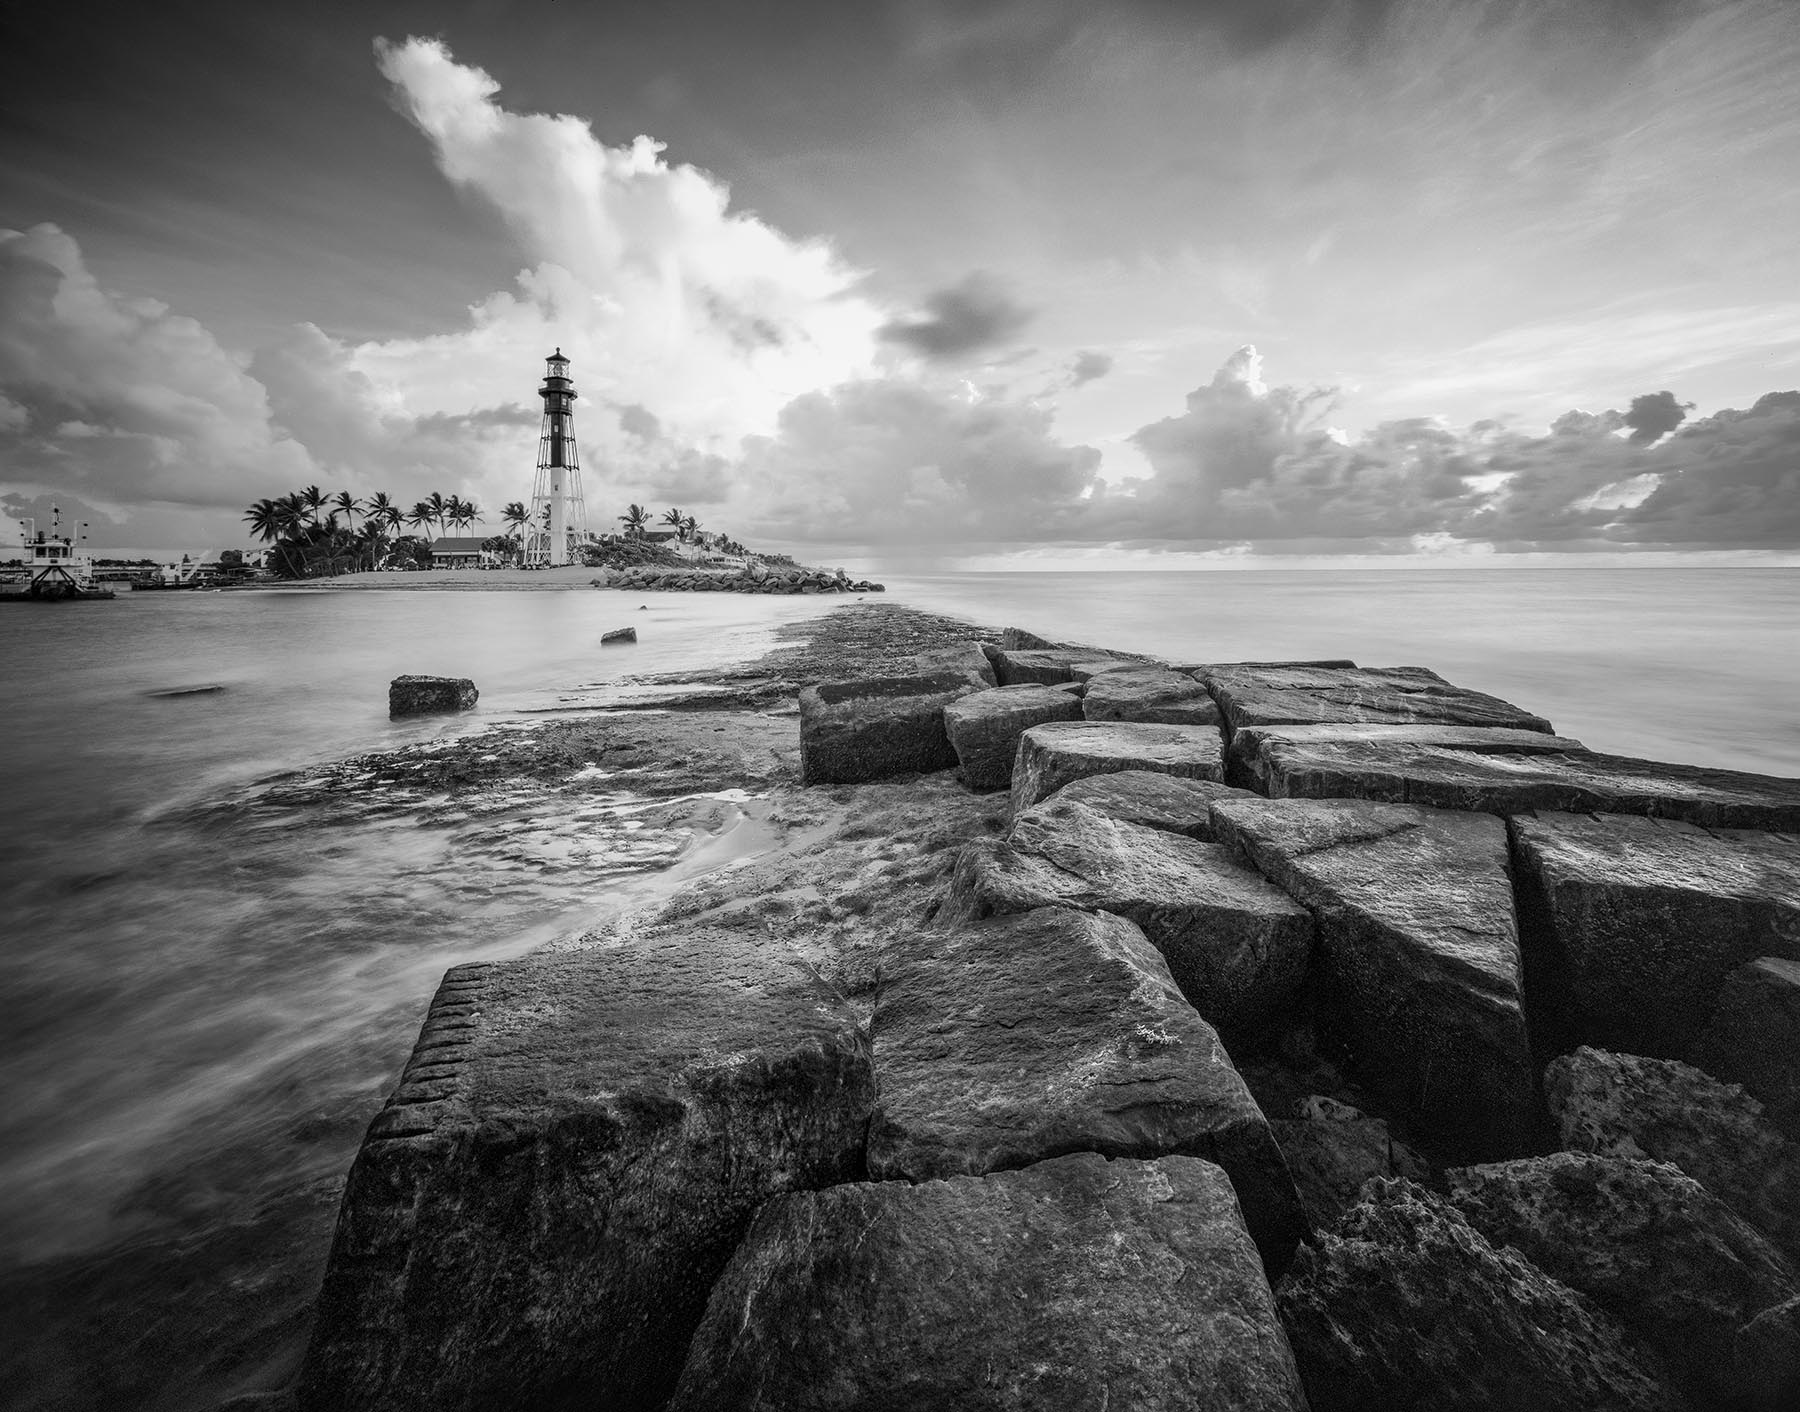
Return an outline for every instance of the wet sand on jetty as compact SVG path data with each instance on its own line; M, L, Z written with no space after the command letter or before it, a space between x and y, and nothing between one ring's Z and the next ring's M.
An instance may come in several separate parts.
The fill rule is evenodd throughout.
M550 816L575 813L587 790L624 789L645 802L635 840L669 839L661 867L622 880L614 909L551 945L577 947L626 944L635 936L702 925L746 930L799 953L855 1000L870 992L869 951L897 928L914 926L943 886L961 842L1002 826L1005 795L970 795L947 773L864 785L800 788L797 692L807 682L904 669L916 654L997 631L884 602L827 600L818 615L778 629L779 646L758 660L707 673L706 681L640 677L612 696L597 690L588 709L337 762L319 770L267 781L264 803L302 818L352 823L364 810L409 815L428 828L437 811L478 809L500 797ZM383 1095L326 1095L327 1111L304 1132L273 1134L269 1149L194 1152L192 1164L156 1174L162 1203L180 1210L186 1193L245 1192L227 1219L213 1200L193 1200L196 1217L145 1240L23 1269L0 1280L0 1297L14 1313L0 1368L9 1406L25 1409L120 1407L209 1409L225 1396L281 1387L304 1349L345 1172ZM419 588L498 587L505 573L466 574L362 575L356 587L399 587L388 580L430 579ZM399 1046L402 1060L430 997L426 988ZM519 574L516 588L559 587L551 574Z

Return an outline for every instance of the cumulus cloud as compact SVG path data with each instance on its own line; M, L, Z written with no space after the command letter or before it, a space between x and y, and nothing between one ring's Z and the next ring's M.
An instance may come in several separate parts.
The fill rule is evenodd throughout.
M1019 303L1000 281L988 273L975 271L956 284L926 296L920 315L888 322L879 329L880 338L932 359L952 358L1005 344L1022 331L1035 315L1035 311Z
M1663 391L1635 397L1623 417L1623 424L1631 428L1630 440L1637 445L1650 445L1678 427L1686 418L1693 405L1679 403L1671 392Z
M243 480L254 473L301 480L314 471L309 453L274 423L265 390L203 326L156 301L108 291L87 268L75 240L52 224L0 232L0 463L10 486L57 486L102 505L155 502L203 506L235 505Z

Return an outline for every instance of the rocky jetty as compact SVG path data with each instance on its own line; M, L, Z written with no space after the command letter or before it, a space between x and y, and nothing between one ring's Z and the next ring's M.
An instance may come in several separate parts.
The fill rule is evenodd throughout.
M449 973L405 1073L352 1168L306 1370L289 1403L300 1408L865 1408L1006 1407L1784 1409L1800 1404L1800 1045L1800 782L1601 756L1525 709L1417 668L1331 662L1170 665L1012 630L800 682L796 720L776 711L798 769L768 785L821 842L781 870L700 880L646 929L625 924L579 948Z
M841 569L831 571L794 567L770 567L754 561L743 567L676 567L660 564L605 569L592 582L593 587L638 591L721 592L778 594L883 593L886 586L876 581L852 579Z

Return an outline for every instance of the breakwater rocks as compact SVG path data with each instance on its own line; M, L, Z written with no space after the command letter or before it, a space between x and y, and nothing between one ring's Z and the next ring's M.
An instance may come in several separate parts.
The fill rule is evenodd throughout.
M1800 1049L1800 782L1591 753L1530 712L1417 669L1310 664L1162 664L1010 634L800 693L798 790L850 813L836 846L854 851L881 827L915 848L788 878L786 895L831 916L841 955L822 955L765 885L697 884L691 904L582 948L449 972L402 1079L354 1162L296 1405L309 1408L1313 1408L1781 1409L1800 1399Z
M830 571L815 569L769 567L754 562L744 568L671 568L659 566L636 566L607 570L591 581L594 587L641 591L718 592L782 594L862 593L886 591L880 582L852 579L841 569Z

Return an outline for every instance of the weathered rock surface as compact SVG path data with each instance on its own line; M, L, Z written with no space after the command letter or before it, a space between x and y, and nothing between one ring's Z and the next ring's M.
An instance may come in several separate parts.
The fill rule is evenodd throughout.
M858 1179L874 1087L869 1047L853 1015L794 960L734 933L700 933L623 949L527 956L511 962L453 967L440 988L398 1089L372 1124L350 1173L301 1387L306 1408L494 1409L557 1406L657 1407L670 1393L710 1287L760 1204L781 1192Z
M1204 668L1198 675L1217 702L1232 733L1245 726L1334 722L1381 722L1503 727L1550 733L1548 721L1493 696L1452 685L1433 672L1421 667L1349 668L1262 666Z
M1047 650L1054 649L1056 645L1049 640L1027 630L1015 627L1009 627L1003 630L998 647L1005 651L1034 650Z
M1162 957L1135 924L1123 917L1047 908L973 923L949 933L913 933L892 943L881 956L882 980L872 1026L879 1099L868 1137L869 1177L917 1181L1015 1168L1076 1151L1142 1159L1177 1154L1207 1158L1226 1169L1263 1256L1275 1270L1284 1267L1304 1229L1297 1194L1266 1121L1217 1036L1179 993Z
M764 1208L710 1300L670 1412L875 1412L935 1412L939 1409L1203 1408L1213 1412L1300 1412L1304 1403L1285 1337L1225 1175L1210 1163L1182 1156L1141 1163L1086 1154L1059 1158L1019 1171L921 1184L862 1184L777 1199Z
M1713 1011L1726 975L1762 955L1800 959L1800 837L1742 830L1708 830L1674 820L1554 813L1512 820L1522 919L1533 975L1533 1009L1552 1054L1581 1043L1637 1054L1677 1057L1690 1053Z
M1210 805L1220 799L1250 797L1248 792L1211 780L1198 780L1140 770L1088 776L1070 782L1051 796L1050 800L1082 804L1119 821L1163 830L1207 842L1212 841Z
M1030 729L1022 736L1014 766L1011 805L1015 815L1052 794L1075 779L1136 769L1188 778L1223 782L1223 742L1217 729L1205 726L1181 726L1120 722L1096 723L1083 721L1055 723Z
M1602 1409L1676 1410L1686 1405L1610 1316L1509 1249L1495 1249L1449 1204L1407 1181L1372 1183L1364 1200L1314 1246L1302 1246L1277 1296L1313 1412L1483 1412L1552 1412L1598 1412Z
M951 702L944 709L945 729L969 788L982 792L1009 788L1019 739L1025 730L1050 722L1081 720L1082 701L1065 687L1027 685L978 691Z
M1800 1403L1800 1297L1760 1313L1739 1331L1734 1348L1734 1363L1743 1376L1738 1390L1745 1406L1753 1412L1789 1412Z
M1523 1003L1522 974L1503 823L1493 817L1361 802L1237 799L1213 805L1214 834L1312 911L1318 923L1321 1015L1329 1028L1349 1050L1362 1078L1389 1111L1406 1118L1416 1134L1469 1157L1516 1156L1533 1149L1538 1128L1534 1070Z
M1791 1258L1800 1254L1800 1155L1764 1118L1760 1104L1735 1085L1724 1083L1683 1062L1612 1053L1585 1047L1551 1062L1544 1075L1545 1096L1564 1148L1624 1158L1647 1158L1675 1165L1775 1241Z
M992 688L999 684L995 666L981 642L970 641L924 651L915 657L916 671L929 674L944 671L962 671L972 682Z
M1234 778L1272 797L1347 797L1428 804L1434 801L1406 797L1409 764L1423 762L1420 788L1430 781L1444 795L1450 786L1434 780L1434 771L1445 775L1470 755L1499 754L1518 756L1579 752L1585 749L1577 739L1536 731L1497 727L1367 722L1337 722L1296 725L1244 726L1232 734L1227 766ZM1493 780L1476 765L1473 787L1492 787Z
M1692 766L1663 763L1561 748L1562 737L1543 736L1544 745L1516 746L1516 732L1495 730L1492 742L1420 743L1401 738L1368 740L1263 736L1253 754L1233 755L1233 779L1276 797L1344 797L1505 814L1539 810L1615 813L1679 819L1705 826L1800 832L1800 781Z
M1774 957L1761 957L1729 973L1720 990L1718 1004L1694 1054L1700 1067L1719 1078L1739 1084L1763 1104L1767 1118L1791 1140L1800 1139L1800 962Z
M944 706L993 683L972 661L908 676L822 683L804 688L799 695L802 781L806 784L859 782L899 774L952 768L957 762L944 724ZM988 660L974 648L984 669Z
M391 680L389 690L390 717L457 711L474 708L479 694L472 680L424 675L404 675Z
M1218 709L1208 692L1191 676L1160 667L1131 667L1108 671L1089 677L1082 703L1083 717L1090 721L1127 721L1216 727L1220 720Z
M1135 920L1160 952L1188 1002L1234 1046L1252 1043L1286 1018L1311 964L1314 925L1308 912L1253 870L1235 862L1223 848L1108 818L1080 804L1052 802L1019 818L1003 838L975 840L960 855L942 916L947 921L970 921L1052 905L1104 911Z
M601 646L631 644L635 644L638 639L635 627L627 627L606 632L601 636Z
M1117 657L1101 650L1076 648L1009 649L1002 646L997 664L1000 684L1004 686L1027 684L1055 685L1062 682L1085 681L1095 674L1126 665L1142 665L1134 659Z
M1591 1298L1656 1350L1696 1402L1709 1407L1736 1395L1753 1376L1736 1365L1735 1343L1739 1328L1766 1309L1798 1294L1794 1272L1773 1245L1694 1179L1665 1163L1562 1152L1547 1156L1447 1172L1450 1201L1491 1244L1510 1246L1545 1272Z
M1252 669L1261 670L1311 668L1354 668L1358 665L1352 659L1313 659L1299 660L1215 663L1174 663L1172 669L1199 676L1209 673Z
M1361 1191L1370 1179L1403 1177L1423 1181L1430 1175L1428 1165L1407 1147L1393 1138L1386 1121L1368 1116L1346 1104L1315 1095L1298 1104L1295 1117L1270 1119L1270 1126L1285 1158L1308 1220L1315 1229L1329 1229L1359 1200Z

